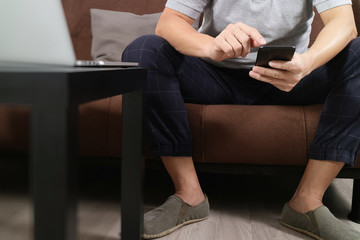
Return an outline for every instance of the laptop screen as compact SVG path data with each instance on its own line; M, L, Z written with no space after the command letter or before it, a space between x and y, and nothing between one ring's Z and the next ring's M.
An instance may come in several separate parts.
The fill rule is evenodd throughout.
M73 66L75 62L75 55L62 5L61 0L11 0L7 1L0 1L0 31L1 35L0 42L0 65L12 63L53 64L58 65Z

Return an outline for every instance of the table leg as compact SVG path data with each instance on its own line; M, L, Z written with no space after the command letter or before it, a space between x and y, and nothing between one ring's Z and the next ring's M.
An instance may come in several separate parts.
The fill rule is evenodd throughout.
M348 218L353 221L357 223L360 223L360 179L356 179L353 179L353 187L352 204L351 211L348 215Z
M76 195L77 183L76 179L77 167L77 136L78 112L77 107L68 108L55 106L56 107L34 107L32 112L31 125L31 166L30 181L33 199L34 209L34 240L76 240Z
M122 144L122 160L121 199L121 240L130 240L141 239L143 224L143 177L144 163L142 160L142 91L136 91L123 95Z

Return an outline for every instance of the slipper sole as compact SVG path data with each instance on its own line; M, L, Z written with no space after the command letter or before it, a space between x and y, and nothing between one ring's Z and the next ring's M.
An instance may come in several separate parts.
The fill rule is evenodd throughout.
M143 239L150 239L159 238L167 235L173 232L183 226L193 223L202 221L208 218L208 215L207 217L199 219L195 219L187 221L181 224L174 226L174 227L160 233L156 234L143 234Z
M280 220L280 224L286 227L299 232L307 235L317 240L324 240L324 239L311 232L307 231L307 230L296 227L295 227L284 222Z

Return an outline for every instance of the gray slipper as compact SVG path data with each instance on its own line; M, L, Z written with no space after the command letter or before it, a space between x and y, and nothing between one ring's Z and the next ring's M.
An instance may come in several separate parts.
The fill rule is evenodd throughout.
M318 240L360 240L360 232L358 232L353 229L348 225L344 223L339 220L331 213L327 207L323 206L317 208L304 214L298 212L292 209L287 202L283 209L281 218L280 223L285 226L292 229L305 234Z
M171 233L177 229L187 224L197 222L206 219L209 215L210 209L208 199L205 194L205 200L201 203L195 206L191 206L178 197L173 195L168 198L164 204L157 208L151 211L147 212L144 216L144 230L143 239L150 239L162 237Z

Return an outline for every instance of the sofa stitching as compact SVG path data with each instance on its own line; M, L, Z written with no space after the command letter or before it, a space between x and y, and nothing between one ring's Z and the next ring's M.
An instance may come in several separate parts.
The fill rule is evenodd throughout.
M205 105L201 105L202 109L201 117L200 121L201 127L201 138L202 136L201 143L201 158L202 156L201 162L206 162L205 159Z
M106 110L104 115L105 121L105 138L104 142L105 144L105 148L106 156L109 156L110 153L109 148L109 131L110 131L109 126L109 114L111 102L112 97L109 97L107 100L107 105Z
M305 106L302 106L303 116L303 120L305 131L305 153L307 153L308 139L308 128L306 118L306 113ZM306 165L306 162L305 163Z

